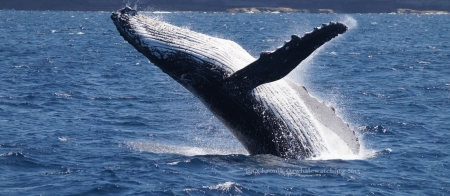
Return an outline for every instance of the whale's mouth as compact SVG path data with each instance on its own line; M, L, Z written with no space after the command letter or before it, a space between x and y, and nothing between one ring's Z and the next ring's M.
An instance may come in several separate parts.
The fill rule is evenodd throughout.
M332 152L333 145L326 146L324 137L334 136L346 147L346 151L357 154L360 147L358 139L353 131L335 113L333 108L327 106L309 95L305 88L289 81L285 76L318 48L335 37L347 31L347 27L343 24L338 22L326 23L301 37L293 35L291 40L273 52L263 52L258 60L254 58L240 46L232 41L213 37L168 24L139 14L136 10L127 7L112 14L111 18L122 36L153 63L199 98L214 114L236 137L251 154L271 154L282 157L291 158L305 158L318 157L323 151Z

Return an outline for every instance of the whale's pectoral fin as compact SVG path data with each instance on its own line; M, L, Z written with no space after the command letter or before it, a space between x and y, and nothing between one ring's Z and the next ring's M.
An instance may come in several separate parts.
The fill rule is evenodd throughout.
M344 24L337 22L331 22L328 24L324 24L320 27L316 27L313 32L307 33L303 37L299 37L296 35L292 35L292 39L280 48L273 52L265 52L261 53L260 58L247 66L231 75L227 80L232 83L240 84L243 90L250 90L262 84L272 82L280 79L284 77L288 74L298 65L318 48L338 35L346 32L347 28Z

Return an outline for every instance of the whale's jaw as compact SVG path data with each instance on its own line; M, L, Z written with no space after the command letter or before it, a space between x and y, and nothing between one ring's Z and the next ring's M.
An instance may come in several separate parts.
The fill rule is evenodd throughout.
M299 86L285 78L297 65L323 44L347 30L345 25L334 22L325 24L302 37L295 36L282 47L273 52L262 52L259 59L255 59L237 44L231 41L212 37L148 18L127 7L112 14L111 18L122 36L140 52L146 56L150 61L190 91L206 105L214 114L236 137L251 154L270 154L287 158L305 158L317 156L328 148L324 143L324 134L323 129L329 130L329 133L337 135L348 147L354 153L358 153L359 149L358 139L345 123L335 114L333 109L309 96L305 88Z

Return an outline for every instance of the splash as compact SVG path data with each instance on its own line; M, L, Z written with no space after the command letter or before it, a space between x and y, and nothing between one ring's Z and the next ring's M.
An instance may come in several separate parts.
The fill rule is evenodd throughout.
M338 136L334 132L323 126L320 126L318 129L319 134L321 135L324 140L324 145L327 149L320 152L320 156L312 157L311 160L362 160L372 158L377 155L377 150L369 149L364 145L363 140L361 135L357 135L361 146L359 150L358 154L353 153L348 147L346 143Z
M134 3L133 3L129 0L126 2L126 6L129 7L131 7L136 10L138 9L138 5L140 1L141 0L134 1ZM132 6L130 5L135 4Z
M358 23L356 19L349 15L345 15L339 20L341 21L345 24L346 24L349 30L356 29L358 27Z
M176 154L188 156L207 155L222 155L239 154L243 154L247 155L248 153L244 150L242 148L238 148L231 146L227 148L218 148L220 147L212 148L205 147L189 146L182 146L166 144L157 143L149 142L126 142L125 145L130 148L137 151L143 152L147 152L159 154Z
M212 186L203 186L203 188L207 188L211 190L217 190L222 192L223 193L233 192L236 193L240 194L243 193L241 189L243 188L238 184L237 183L228 181L224 183Z

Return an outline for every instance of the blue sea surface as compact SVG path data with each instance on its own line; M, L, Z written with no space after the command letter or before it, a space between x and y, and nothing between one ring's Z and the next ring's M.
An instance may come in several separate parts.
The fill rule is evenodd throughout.
M311 95L336 108L337 112L362 139L362 155L356 159L306 160L287 160L270 155L250 155L234 137L193 95L153 65L121 37L106 12L58 12L0 11L0 195L95 195L106 194L129 195L401 195L450 195L450 15L380 14L330 14L272 13L244 14L216 13L187 13L147 14L160 20L210 35L235 41L256 58L261 51L271 51L282 45L293 34L302 35L325 22L340 21L351 27L348 32L327 44L299 66L289 77L307 88Z

